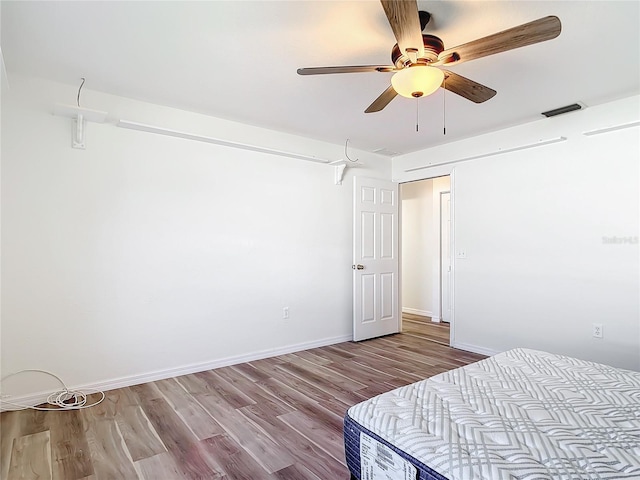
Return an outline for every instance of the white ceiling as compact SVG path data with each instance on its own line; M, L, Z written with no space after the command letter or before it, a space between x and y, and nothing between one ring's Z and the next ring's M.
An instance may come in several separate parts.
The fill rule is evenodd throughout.
M426 31L441 37L448 48L548 15L557 15L562 21L562 33L554 40L461 64L450 69L499 91L490 101L478 105L448 92L445 99L447 135L443 136L443 90L419 100L397 97L383 112L364 115L363 111L390 83L390 74L377 73L307 76L296 75L297 67L344 65L389 64L394 37L378 1L346 1L80 2L1 1L2 49L7 71L33 75L75 85L86 76L86 88L193 111L339 144L350 138L350 145L363 150L406 153L540 118L540 112L576 102L589 106L640 92L640 1L418 1L419 7L433 14ZM420 129L416 132L416 103L419 111Z

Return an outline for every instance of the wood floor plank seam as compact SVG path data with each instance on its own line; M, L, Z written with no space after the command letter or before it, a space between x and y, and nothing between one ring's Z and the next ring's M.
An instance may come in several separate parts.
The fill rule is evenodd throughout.
M306 368L317 373L322 376L330 378L332 382L338 385L343 386L342 384L346 384L347 388L351 388L356 391L360 388L365 388L367 385L346 376L331 367L336 365L336 362L331 362L321 365L315 365L309 361L299 356L294 354L298 359L299 357L302 363L302 368Z
M214 417L225 428L225 434L245 450L266 472L271 473L292 464L286 451L280 448L276 440L260 426L248 421L244 423L240 417L241 413L225 402L223 398L216 398L211 394L199 394L194 397L204 408L215 413Z
M174 379L168 379L156 382L165 399L181 419L197 440L203 440L218 434L223 433L223 429L199 403Z

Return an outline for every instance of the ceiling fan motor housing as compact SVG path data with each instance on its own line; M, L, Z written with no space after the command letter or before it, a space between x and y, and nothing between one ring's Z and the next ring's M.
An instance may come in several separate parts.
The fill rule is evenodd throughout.
M418 59L419 63L423 62L428 64L438 60L438 54L444 50L444 45L441 39L433 35L426 34L422 34L424 49L424 55ZM402 68L410 63L410 59L402 52L397 44L395 44L392 50L391 56L392 62L397 68Z

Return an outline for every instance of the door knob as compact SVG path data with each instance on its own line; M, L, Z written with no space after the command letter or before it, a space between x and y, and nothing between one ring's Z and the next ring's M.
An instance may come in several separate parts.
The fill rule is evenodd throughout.
M357 270L355 269L359 270L363 270L365 268L364 265L359 264L357 265L352 265L352 269Z

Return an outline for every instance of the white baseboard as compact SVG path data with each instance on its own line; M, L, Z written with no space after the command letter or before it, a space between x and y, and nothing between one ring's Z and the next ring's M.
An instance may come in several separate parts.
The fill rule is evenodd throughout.
M402 307L402 312L417 315L431 317L433 316L433 313L430 311L415 309L407 307Z
M456 342L452 342L451 347L469 352L476 353L484 355L492 356L502 352L495 350L479 346L461 343Z
M222 358L206 362L188 365L136 375L127 376L89 384L69 387L70 390L91 391L99 390L106 391L175 377L262 359L344 342L353 340L353 336L351 334L327 338L319 340L270 349L262 350L246 354ZM48 391L19 396L7 396L6 400L16 404L35 406L46 402L48 397L52 392ZM0 412L17 408L0 400Z

